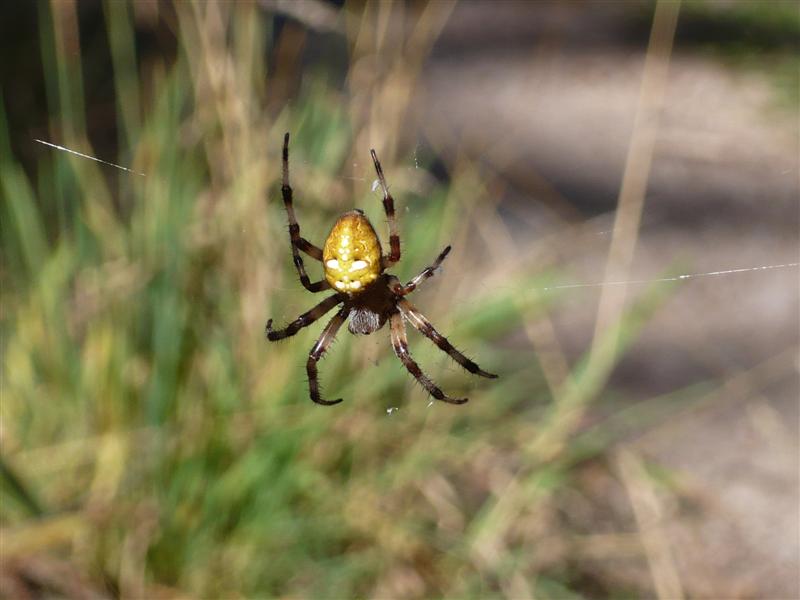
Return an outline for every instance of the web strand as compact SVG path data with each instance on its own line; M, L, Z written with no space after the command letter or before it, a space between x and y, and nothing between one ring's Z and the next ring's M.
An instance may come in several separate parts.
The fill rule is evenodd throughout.
M680 281L699 278L738 274L759 271L794 268L800 267L800 262L789 263L732 269L690 274L683 274L675 276L651 279L640 279L632 280L569 284L543 287L539 289L545 291L584 288L623 285L636 285ZM143 177L147 175L117 164L94 157L62 146L38 139L34 139L34 141L58 150L64 151L79 157L95 161ZM365 181L365 178L350 177L349 179ZM374 191L379 181L375 180L372 186ZM609 233L610 231L598 231L598 235Z
M114 167L127 172L144 177L145 174L117 164L94 157L62 146L38 139L34 139L34 141L42 144L74 155L101 163L110 166Z
M800 262L789 263L723 270L701 273L685 274L669 277L650 279L643 279L620 281L613 281L589 283L580 283L544 287L540 289L548 291L551 290L599 287L617 285L630 285L680 281L697 278L718 276L751 272L778 269L796 268L800 266Z

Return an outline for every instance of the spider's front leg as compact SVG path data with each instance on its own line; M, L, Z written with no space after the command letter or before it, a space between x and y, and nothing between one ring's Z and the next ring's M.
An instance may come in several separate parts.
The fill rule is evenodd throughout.
M386 214L390 232L390 253L382 258L383 267L387 268L398 262L401 257L400 239L398 232L393 198L390 193L383 172L381 165L373 148L371 154L378 177L383 193L383 205Z
M416 307L403 297L398 300L398 307L402 313L418 331L430 339L439 348L449 355L451 358L471 373L488 378L497 378L498 375L484 371L478 365L456 349L445 337L441 335Z
M468 398L453 398L445 395L422 371L419 366L413 359L410 354L408 349L407 336L404 322L400 313L396 312L391 315L390 320L391 336L393 348L396 354L408 370L432 396L438 400L454 404L462 404L467 402Z
M288 131L285 135L282 156L282 195L286 211L288 216L290 239L294 264L298 272L302 284L308 291L317 292L331 288L325 279L312 283L305 270L304 264L299 252L301 250L313 258L321 262L323 257L323 251L304 238L300 236L300 228L295 215L293 205L293 192L289 182L288 154L289 134Z
M310 351L307 363L307 372L309 383L310 398L316 403L323 405L333 405L342 402L341 398L331 401L323 399L320 393L318 377L317 364L330 346L334 339L339 329L346 319L350 311L350 307L344 306L331 320L325 328L317 341Z
M343 301L343 295L339 294L335 294L327 298L305 313L302 314L285 328L280 330L273 330L272 326L273 320L269 319L266 325L265 332L266 336L269 341L277 341L294 335L301 329L313 323L334 307Z

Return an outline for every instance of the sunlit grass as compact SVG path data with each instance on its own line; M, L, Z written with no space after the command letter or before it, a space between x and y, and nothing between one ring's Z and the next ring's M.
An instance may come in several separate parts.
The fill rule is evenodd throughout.
M53 554L76 566L91 586L138 598L172 589L202 597L282 595L312 597L400 596L572 595L567 563L545 559L536 545L562 535L557 520L547 518L575 463L604 450L616 431L598 426L570 444L585 407L601 392L618 357L668 292L663 287L644 295L607 333L610 345L602 361L583 361L554 394L536 352L509 337L535 323L557 296L540 292L558 274L535 271L523 257L499 271L476 250L482 224L500 227L474 165L453 164L448 183L436 182L404 149L393 147L408 96L403 87L414 82L413 62L385 60L385 71L366 72L358 61L382 43L367 24L351 32L360 90L347 97L310 76L294 101L267 112L271 79L261 57L271 20L254 6L178 4L179 56L138 80L130 16L117 2L105 4L112 47L120 149L116 161L146 175L119 174L77 157L44 149L36 175L30 180L9 151L7 115L0 124L3 248L3 387L2 418L4 555L18 561ZM302 290L293 271L278 184L282 132L292 131L292 180L303 234L320 243L338 213L357 205L378 225L384 221L369 162L369 147L376 146L398 203L405 257L395 272L405 280L426 266L448 242L455 248L444 268L414 300L452 340L501 379L480 382L453 365L425 340L412 334L412 352L444 390L472 398L464 408L432 403L391 354L387 331L357 339L343 332L320 368L327 394L346 401L330 410L310 403L303 365L320 325L279 344L267 344L262 334L266 318L287 321L320 300ZM64 48L75 34L72 9L55 3L55 12L43 11L41 37L55 141L89 154L79 63ZM415 48L426 48L443 18L433 7L416 16Z

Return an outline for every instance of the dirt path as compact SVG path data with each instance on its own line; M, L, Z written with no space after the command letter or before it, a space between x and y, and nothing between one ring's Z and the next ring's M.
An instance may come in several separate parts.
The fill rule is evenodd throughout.
M798 597L800 554L798 500L798 270L776 269L686 281L647 329L632 355L621 364L611 385L641 399L705 380L733 382L704 409L666 423L641 440L637 448L657 462L678 472L706 502L700 516L673 515L669 533L687 593L700 596ZM502 205L526 220L508 220L514 239L529 246L563 231L558 245L559 265L573 274L576 283L601 280L610 236L612 218L634 120L647 40L630 36L619 10L602 10L594 18L552 6L543 9L517 3L494 5L471 2L459 6L427 71L418 106L421 129L434 145L452 155L463 150L510 182ZM762 69L736 70L677 45L673 56L632 278L656 278L677 267L680 273L696 273L797 262L800 246L798 219L800 141L797 114L781 107L766 63ZM561 341L574 357L591 339L599 288L576 290L555 315ZM589 221L594 234L575 237L569 225ZM773 363L778 365L764 377L748 376Z

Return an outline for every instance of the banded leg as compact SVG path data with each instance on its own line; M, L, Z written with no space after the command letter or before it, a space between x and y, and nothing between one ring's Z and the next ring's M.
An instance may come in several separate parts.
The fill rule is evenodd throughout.
M307 363L307 372L309 384L310 396L315 403L323 405L333 405L342 402L341 398L330 401L323 399L320 394L318 378L317 363L322 357L333 341L339 329L346 319L350 311L349 307L345 306L336 314L326 326L319 338L310 351Z
M440 254L436 259L433 264L427 267L404 286L398 283L392 285L392 291L396 294L402 296L409 294L415 290L418 285L434 275L436 271L451 250L451 246L448 245Z
M402 313L414 327L436 344L439 348L445 352L455 361L471 373L488 378L497 378L498 375L483 371L476 363L469 359L456 349L452 345L448 340L437 331L432 325L408 300L402 298L398 300L398 307Z
M402 362L406 368L433 397L441 401L454 404L462 404L467 402L468 398L462 398L458 399L447 396L422 371L419 366L413 359L410 354L408 349L407 336L404 322L400 313L394 312L390 318L391 339L395 353Z
M306 289L312 292L318 292L331 287L325 279L312 283L307 275L302 258L297 250L301 250L313 258L321 262L323 254L322 250L300 236L300 229L293 208L293 192L289 182L288 154L289 134L288 131L285 135L282 156L282 195L289 222L289 230L294 264L298 272L301 282Z
M390 234L390 253L382 259L384 268L388 268L400 260L401 255L400 240L398 232L393 198L390 193L384 176L383 171L374 149L371 149L371 154L383 193L383 205L387 218Z
M334 294L324 300L289 324L287 327L281 330L273 330L272 326L273 320L269 319L266 325L265 332L266 336L269 341L277 341L294 335L301 329L311 324L320 318L335 306L343 301L342 295L338 294Z

